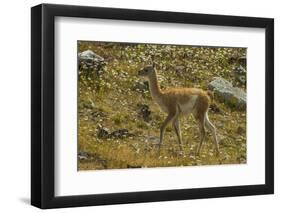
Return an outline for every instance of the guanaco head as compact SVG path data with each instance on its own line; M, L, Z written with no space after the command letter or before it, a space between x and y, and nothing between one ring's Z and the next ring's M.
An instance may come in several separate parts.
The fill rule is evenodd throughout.
M150 65L145 67L141 70L138 72L138 74L139 76L148 77L154 72L155 72L155 68L154 70L155 65L153 64L154 65Z

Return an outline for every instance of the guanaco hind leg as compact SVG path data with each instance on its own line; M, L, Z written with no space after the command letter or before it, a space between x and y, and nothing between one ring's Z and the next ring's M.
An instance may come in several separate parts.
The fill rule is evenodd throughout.
M199 128L200 134L200 142L196 152L196 155L200 155L200 153L205 137L205 131L204 118L199 118L198 121Z
M205 118L205 122L206 128L207 128L211 131L214 141L213 140L216 151L216 154L218 157L219 153L219 148L218 141L217 137L216 128L210 121L208 117L208 113L206 111Z
M175 129L176 134L177 134L179 146L181 151L183 151L182 141L181 130L179 121L179 117L178 117L174 120L173 125Z

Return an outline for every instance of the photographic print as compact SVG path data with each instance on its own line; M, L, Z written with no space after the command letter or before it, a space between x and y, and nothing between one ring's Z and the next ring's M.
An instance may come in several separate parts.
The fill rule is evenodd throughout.
M40 4L31 8L31 204L42 209L54 208L133 203L270 194L274 194L274 19L270 18L191 13L66 5Z
M196 166L230 164L243 164L247 162L246 120L246 88L247 80L246 76L247 48L176 45L160 44L125 43L90 41L78 41L78 170L92 170L109 169Z

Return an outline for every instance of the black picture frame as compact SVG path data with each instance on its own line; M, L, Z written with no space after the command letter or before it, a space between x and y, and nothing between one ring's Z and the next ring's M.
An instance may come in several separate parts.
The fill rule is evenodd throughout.
M269 18L244 17L201 14L170 12L107 8L97 7L73 6L46 4L42 4L31 8L31 111L31 204L43 209L52 208L114 204L147 202L221 197L269 194L274 193L274 20ZM231 186L208 188L167 190L123 193L63 196L58 197L54 196L55 182L54 158L55 142L55 89L54 80L55 76L54 61L54 21L57 16L69 17L92 18L154 22L210 25L258 28L264 28L266 33L265 63L266 107L265 113L266 115L265 158L265 184L259 185Z

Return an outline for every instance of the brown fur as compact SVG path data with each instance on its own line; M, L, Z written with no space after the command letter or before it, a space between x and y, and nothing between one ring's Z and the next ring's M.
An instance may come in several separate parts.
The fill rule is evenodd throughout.
M201 89L193 88L172 88L164 90L161 90L158 82L156 70L152 66L148 66L139 72L139 75L147 77L149 81L149 85L151 94L155 102L159 105L162 110L168 114L160 129L160 137L159 152L163 139L165 130L168 124L172 123L175 129L178 139L181 150L182 150L182 142L180 130L179 120L179 116L183 114L188 114L192 113L198 122L201 138L197 153L198 155L205 137L205 123L212 132L214 138L217 154L219 153L216 132L216 130L212 123L209 121L207 113L211 102L214 97L212 91L205 91Z
M176 106L175 102L181 105L189 102L192 97L192 96L196 95L198 97L196 101L194 109L195 107L198 112L196 113L201 113L206 112L209 107L211 100L207 93L204 91L200 89L194 88L170 88L172 89L167 89L163 91L161 91L162 104L168 107L168 112L171 112L176 110Z
M214 99L214 93L213 92L208 90L207 93L207 94L211 100L212 102Z

